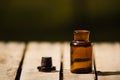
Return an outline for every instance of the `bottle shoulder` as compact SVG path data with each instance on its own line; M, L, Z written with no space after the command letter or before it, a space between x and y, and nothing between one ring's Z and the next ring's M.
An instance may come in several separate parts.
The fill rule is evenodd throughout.
M70 45L73 46L92 46L92 44L89 40L89 42L81 41L74 41L74 40L70 42Z

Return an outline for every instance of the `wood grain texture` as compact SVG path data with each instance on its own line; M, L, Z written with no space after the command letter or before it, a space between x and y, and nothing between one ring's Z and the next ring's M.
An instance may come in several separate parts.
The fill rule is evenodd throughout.
M28 45L27 50L24 61L22 68L22 72L20 80L59 80L60 67L61 59L61 47L60 45L62 44L58 43L54 43L42 42L41 43L37 42L30 42ZM37 70L37 66L40 66L41 64L41 57L52 57L53 66L56 66L56 72L40 72Z
M74 74L70 72L70 46L68 42L67 42L63 44L63 80L94 80L95 78L95 74L94 73L84 74Z
M119 43L113 43L115 44L109 43L102 43L100 44L95 44L94 47L94 51L96 63L96 67L97 71L107 72L108 71L112 71L110 72L115 71L120 71L120 64L119 66L120 62L119 63L120 59L120 47Z
M120 75L109 75L107 76L98 76L98 80L120 80Z
M120 80L120 44L118 43L96 43L98 44L94 44L94 49L95 59L96 65L96 69L98 73L98 80Z
M6 42L0 42L0 80L15 80L15 79L19 65L21 61L23 54L25 46L25 44L24 43L12 42L4 43Z

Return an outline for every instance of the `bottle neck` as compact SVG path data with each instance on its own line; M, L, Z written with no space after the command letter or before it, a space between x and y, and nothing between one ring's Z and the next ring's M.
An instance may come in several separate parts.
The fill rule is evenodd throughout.
M74 33L74 40L77 41L82 41L89 42L89 36L90 32L87 30L75 30Z

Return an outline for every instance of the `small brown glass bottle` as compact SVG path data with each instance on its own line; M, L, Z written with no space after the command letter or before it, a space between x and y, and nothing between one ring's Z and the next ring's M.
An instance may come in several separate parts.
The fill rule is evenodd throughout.
M78 73L76 74L83 73L88 73L92 71L92 46L90 41L89 43L89 37L90 31L86 30L75 30L74 33L74 40L70 43L71 57L70 55L71 59L71 67L70 68L72 73Z

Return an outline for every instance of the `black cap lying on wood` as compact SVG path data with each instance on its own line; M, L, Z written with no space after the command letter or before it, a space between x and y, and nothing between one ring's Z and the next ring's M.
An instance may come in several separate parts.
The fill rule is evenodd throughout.
M42 57L41 64L42 65L37 67L37 69L40 71L45 72L49 72L57 70L56 69L56 67L54 66L52 66L52 58L50 57Z

